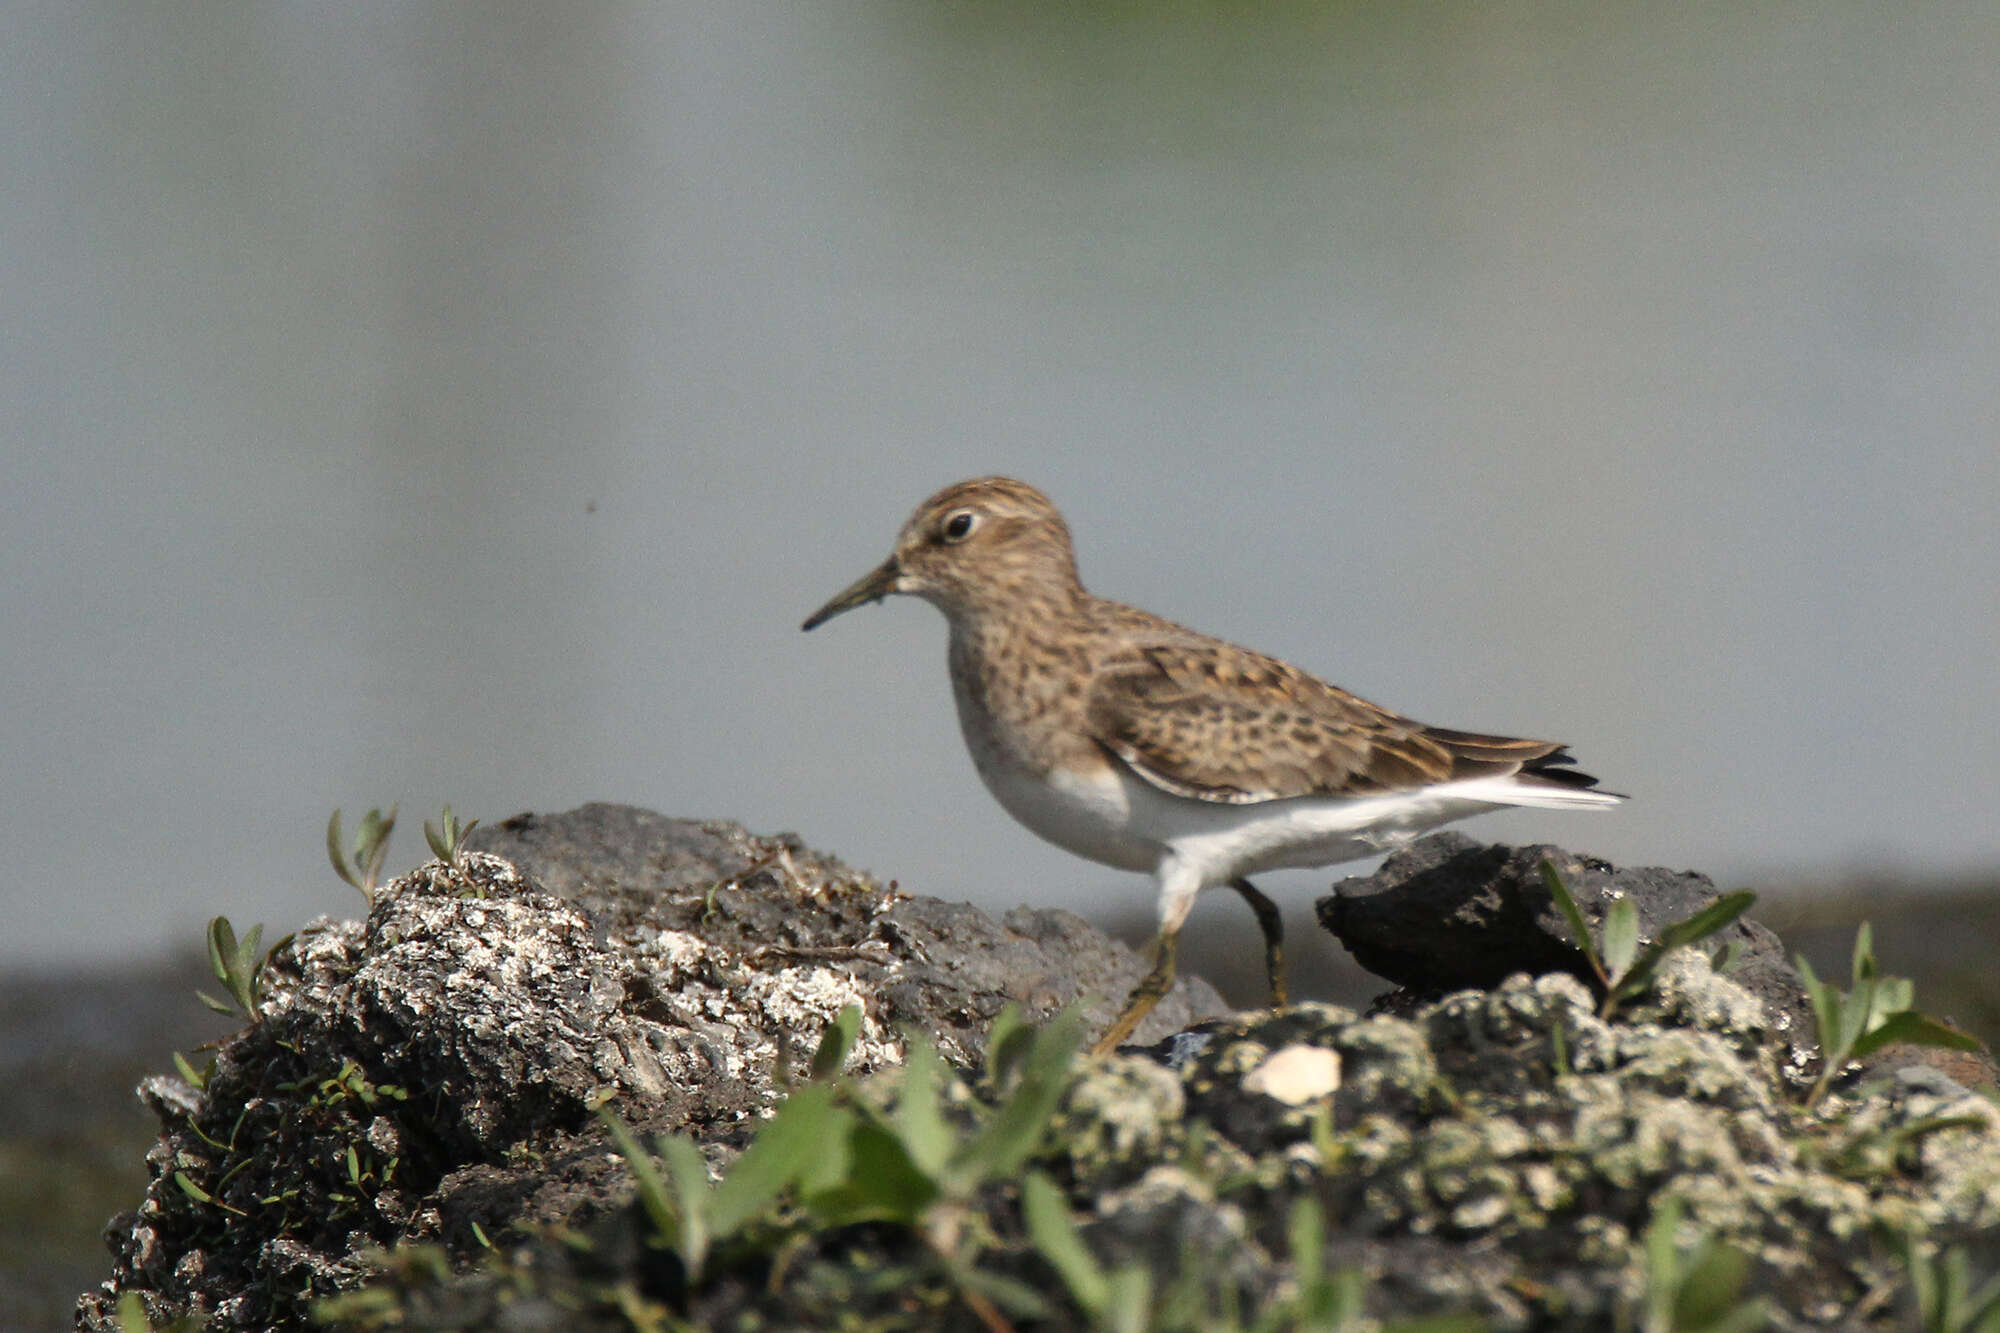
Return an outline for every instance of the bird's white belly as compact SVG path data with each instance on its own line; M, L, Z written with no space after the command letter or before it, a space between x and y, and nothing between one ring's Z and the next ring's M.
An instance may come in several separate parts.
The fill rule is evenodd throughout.
M1160 791L1112 759L1093 769L1063 769L1046 776L1037 774L995 745L973 744L976 767L990 792L1015 819L1049 842L1088 859L1130 870L1157 872L1168 857L1207 888L1238 877L1279 868L1313 868L1376 855L1449 822L1498 807L1496 803L1454 793L1449 786L1360 798L1304 797L1242 804L1202 801Z
M1497 808L1494 803L1457 795L1447 787L1361 797L1310 796L1241 804L1206 802L1164 793L1134 777L1133 817L1128 824L1133 835L1160 839L1183 861L1197 868L1203 888L1269 869L1320 867L1377 855L1453 820Z
M1094 771L1058 770L1044 778L993 749L976 745L973 750L977 770L990 792L1015 819L1042 838L1074 854L1124 869L1153 872L1165 849L1160 843L1133 832L1129 781L1107 766Z

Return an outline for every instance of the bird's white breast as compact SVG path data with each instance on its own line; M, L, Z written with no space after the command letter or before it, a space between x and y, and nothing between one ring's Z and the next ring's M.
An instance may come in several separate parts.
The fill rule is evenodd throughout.
M1124 869L1152 872L1164 850L1157 842L1133 834L1130 784L1109 759L1093 767L1058 767L1043 773L1031 768L978 718L960 711L966 742L982 781L1005 810L1038 836L1076 855Z

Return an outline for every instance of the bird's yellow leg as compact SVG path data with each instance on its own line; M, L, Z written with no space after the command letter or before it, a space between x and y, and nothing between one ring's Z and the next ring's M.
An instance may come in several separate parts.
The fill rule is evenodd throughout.
M1109 1054L1128 1039L1139 1024L1171 988L1174 980L1178 933L1178 929L1162 932L1157 941L1154 966L1130 993L1125 1008L1092 1047L1091 1054L1099 1056Z

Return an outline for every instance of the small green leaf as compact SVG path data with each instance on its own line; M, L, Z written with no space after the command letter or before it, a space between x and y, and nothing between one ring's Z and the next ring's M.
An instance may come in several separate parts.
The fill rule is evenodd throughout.
M183 1171L176 1171L173 1176L177 1184L184 1193L198 1202L205 1203L214 1203L213 1196L197 1184Z
M199 1091L205 1088L208 1075L208 1071L197 1071L180 1052L174 1050L172 1057L178 1071L186 1082Z
M1612 903L1603 921L1602 954L1608 981L1614 986L1625 977L1638 953L1640 938L1638 909L1630 898L1619 898Z
M1729 925L1755 902L1755 893L1739 891L1719 898L1690 917L1662 928L1656 940L1641 952L1615 990L1614 998L1621 999L1636 993L1648 985L1667 955L1674 950L1694 944Z
M915 1168L900 1140L875 1121L856 1116L849 1119L845 1139L845 1172L828 1184L826 1175L816 1170L800 1184L806 1208L822 1223L831 1227L866 1221L890 1221L913 1226L941 1194L936 1181Z
M362 1175L357 1153L355 1147L351 1144L346 1148L345 1159L348 1173L351 1183L360 1186L362 1179Z
M238 1016L238 1010L234 1005L224 1002L202 991L197 991L197 998L209 1008L224 1015L233 1017Z
M1914 983L1910 979L1882 976L1877 979L1871 1027L1891 1015L1912 1009L1914 999Z
M1119 1268L1110 1274L1108 1303L1110 1311L1109 1333L1145 1333L1151 1321L1153 1283L1150 1271L1141 1265L1135 1263Z
M825 1113L818 1128L819 1147L801 1166L796 1180L798 1194L802 1199L831 1194L846 1182L853 1169L852 1138L858 1118L853 1111L841 1106L835 1106Z
M988 1080L998 1088L1008 1082L1032 1043L1035 1029L1025 1021L1018 1004L1009 1001L995 1018L987 1033L986 1070Z
M681 1221L666 1182L657 1165L620 1118L608 1109L600 1108L597 1113L632 1171L642 1205L653 1223L655 1235L659 1243L679 1253L681 1249Z
M943 1066L934 1046L920 1034L911 1033L906 1040L907 1054L894 1117L897 1131L916 1169L935 1179L942 1172L956 1144L956 1137L942 1117L939 1098Z
M787 1187L802 1175L808 1161L820 1151L827 1114L832 1104L833 1090L826 1085L812 1084L795 1091L760 1130L708 1199L708 1226L714 1239L726 1238L767 1207Z
M127 1289L120 1295L116 1312L117 1322L120 1333L152 1333L150 1321L142 1299L136 1290Z
M1852 953L1851 966L1851 979L1856 982L1875 977L1877 970L1872 948L1872 925L1865 921L1858 927Z
M1679 1330L1704 1330L1712 1328L1738 1304L1751 1267L1750 1256L1736 1247L1706 1239L1690 1258L1674 1299L1672 1328Z
M1544 858L1540 866L1541 876L1549 893L1569 925L1573 942L1583 954L1602 982L1609 984L1607 971L1592 939L1583 912L1567 887L1552 860Z
M1842 1022L1843 997L1835 988L1819 979L1804 955L1796 955L1795 965L1813 1008L1819 1045L1822 1049L1823 1058L1830 1053L1827 1049L1838 1037Z
M1662 928L1656 946L1662 953L1699 942L1726 928L1756 903L1757 896L1753 891L1739 890L1719 897L1691 916Z
M1111 1298L1110 1283L1105 1271L1083 1241L1068 1208L1054 1184L1043 1172L1030 1170L1022 1181L1023 1215L1027 1233L1037 1250L1061 1276L1078 1305L1095 1322L1103 1321Z
M207 939L211 969L216 979L226 986L230 983L230 965L235 955L237 944L233 927L226 916L217 916L209 924Z
M1038 1290L1019 1280L1002 1274L978 1268L968 1263L950 1262L948 1267L953 1279L961 1287L978 1293L1017 1318L1047 1320L1054 1313L1048 1301Z
M809 1068L809 1076L815 1080L830 1078L841 1073L860 1033L862 1012L858 1005L848 1004L823 1031Z
M230 962L228 983L233 994L245 1014L255 1022L258 1015L258 993L257 980L261 967L260 946L264 927L259 923L238 943Z
M693 1141L680 1133L657 1138L656 1145L667 1164L680 1218L680 1255L691 1273L698 1277L705 1262L711 1239L708 1211L710 1184L706 1163Z
M981 1180L1013 1176L1039 1147L1049 1121L1067 1085L1072 1058L1081 1038L1082 1019L1074 1009L1065 1011L1037 1032L1014 1091L977 1133L954 1153L944 1175L953 1194L967 1193Z
M343 845L340 810L335 808L327 826L326 842L329 859L338 876L358 890L364 889L361 882L349 867Z
M378 808L370 809L363 818L354 838L354 866L359 878L349 879L371 899L387 855L389 842L396 822L397 807L393 805L386 817Z
M1876 979L1872 975L1858 981L1846 997L1842 1010L1840 1028L1834 1039L1835 1047L1843 1059L1850 1058L1857 1043L1868 1028L1870 1018L1875 1008Z
M1891 1014L1877 1026L1854 1042L1849 1058L1860 1059L1892 1043L1904 1042L1916 1045L1972 1051L1982 1050L1982 1043L1975 1037L1955 1027L1921 1013L1907 1009Z

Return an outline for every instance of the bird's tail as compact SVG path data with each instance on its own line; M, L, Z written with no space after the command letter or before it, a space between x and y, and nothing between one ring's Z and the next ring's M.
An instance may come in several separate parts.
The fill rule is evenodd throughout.
M1465 778L1457 786L1462 793L1499 804L1538 808L1571 809L1602 809L1618 805L1628 798L1623 794L1597 790L1598 778L1574 768L1574 759L1561 743L1510 738L1431 728L1425 734L1451 752Z

